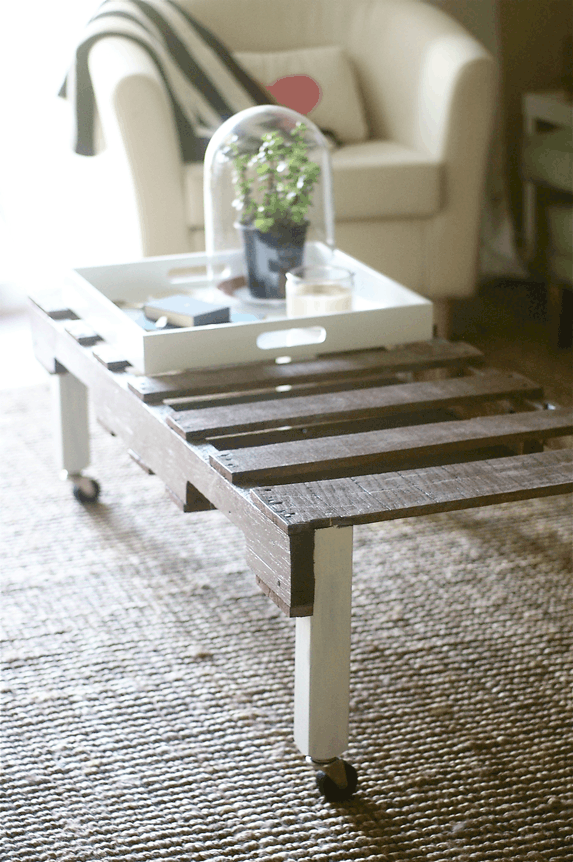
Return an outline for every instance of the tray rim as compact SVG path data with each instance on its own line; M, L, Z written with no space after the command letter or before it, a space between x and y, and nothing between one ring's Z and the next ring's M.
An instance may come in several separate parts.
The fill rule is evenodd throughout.
M309 243L308 261L313 262L335 262L354 271L369 291L391 289L398 300L381 306L309 317L270 316L264 320L249 322L242 321L166 330L157 332L144 330L117 305L115 301L145 301L150 295L163 296L178 290L184 292L214 286L207 273L214 259L204 251L152 257L109 264L72 268L65 280L64 293L67 304L101 336L123 354L137 372L149 375L174 372L186 369L230 364L229 351L233 356L231 364L255 362L289 354L296 359L316 356L322 353L384 346L427 338L432 336L433 317L431 301L337 249L333 250L320 243ZM269 348L257 347L257 339L265 332L300 330L308 332L318 329L324 334L320 342L310 340L304 344L284 344ZM389 333L381 333L382 341L374 343L373 322L384 316L388 325L391 318L403 315L405 308L410 312L408 324L414 327L406 339L400 337L398 319L394 338L388 339ZM231 272L236 272L242 263L240 251L217 255L216 262L228 262ZM184 270L204 270L201 274L168 280L168 273ZM214 339L225 348L218 357L213 345ZM419 317L417 327L412 315Z

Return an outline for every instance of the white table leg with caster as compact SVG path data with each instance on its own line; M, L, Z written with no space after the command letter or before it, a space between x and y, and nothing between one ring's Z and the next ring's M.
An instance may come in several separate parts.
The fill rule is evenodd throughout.
M69 372L52 376L53 419L57 466L68 480L74 482L74 495L82 502L91 502L96 500L99 494L99 485L93 479L83 476L82 471L90 464L90 451L88 409L88 395L86 386Z
M314 560L315 592L313 615L296 619L295 700L295 741L300 750L318 770L317 782L322 793L329 799L344 799L352 795L356 785L356 774L354 768L340 759L348 741L351 625L352 549L353 529L349 527L316 530L315 535Z
M85 385L72 375L67 373L52 376L54 425L57 463L60 470L64 470L71 475L78 474L89 464L90 456L87 392Z

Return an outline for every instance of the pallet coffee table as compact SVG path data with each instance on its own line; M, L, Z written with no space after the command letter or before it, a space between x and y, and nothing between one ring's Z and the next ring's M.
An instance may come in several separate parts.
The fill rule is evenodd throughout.
M97 499L98 483L82 474L89 463L87 393L103 427L122 439L134 461L163 480L173 500L186 512L217 508L241 529L245 537L248 562L263 592L296 621L295 702L295 740L303 755L316 767L319 789L329 799L347 799L356 788L356 771L341 758L348 740L352 548L352 525L456 510L573 491L572 453L565 440L547 442L573 433L573 411L546 404L541 386L518 374L485 369L481 353L470 345L433 340L392 348L340 353L285 364L269 361L152 377L139 375L97 335L65 308L32 303L31 316L36 356L54 376L61 466L74 483L75 494L83 503Z

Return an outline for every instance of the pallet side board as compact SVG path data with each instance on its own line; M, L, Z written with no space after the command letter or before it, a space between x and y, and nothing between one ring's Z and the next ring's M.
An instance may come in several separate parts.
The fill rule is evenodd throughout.
M312 559L303 568L300 539L287 536L250 500L247 492L230 484L210 467L208 460L212 448L206 444L191 446L167 426L165 419L172 409L163 405L148 405L131 392L128 385L133 376L125 369L111 371L93 357L91 346L81 346L66 330L64 321L49 318L37 304L31 307L30 320L35 342L45 358L52 355L51 365L61 373L71 373L88 387L93 405L104 426L137 455L137 459L164 482L175 502L188 500L188 485L192 485L191 497L204 500L227 516L245 535L249 562L265 593L289 616L304 616L312 613L313 592Z

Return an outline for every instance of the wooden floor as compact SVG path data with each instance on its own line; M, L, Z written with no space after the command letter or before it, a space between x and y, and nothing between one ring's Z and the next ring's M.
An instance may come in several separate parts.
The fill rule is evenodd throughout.
M573 405L573 352L571 348L559 349L550 343L546 321L545 290L541 284L499 281L483 285L475 300L460 304L455 316L456 337L466 340L482 350L489 365L503 369L516 371L542 384L549 398L565 407ZM17 310L10 314L0 316L0 389L12 389L34 385L47 380L47 375L34 360L26 312Z

